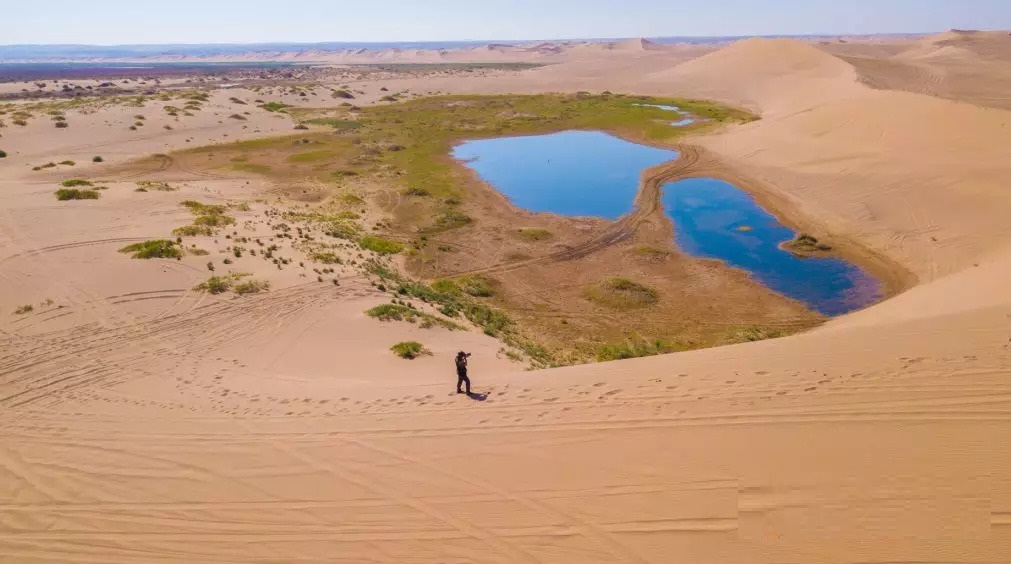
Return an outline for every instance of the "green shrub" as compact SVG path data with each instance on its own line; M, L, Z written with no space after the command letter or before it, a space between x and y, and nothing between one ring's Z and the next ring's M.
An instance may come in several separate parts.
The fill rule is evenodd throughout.
M61 184L62 186L70 188L70 187L85 186L93 186L92 182L82 179L70 179L64 180Z
M55 192L57 199L61 201L72 200L78 200L99 199L100 195L98 191L92 190L68 189L60 189Z
M7 153L5 151L1 150L0 151L0 158L5 158L7 157Z
M396 254L403 251L403 246L398 242L382 238L377 236L368 235L359 239L359 245L364 249L372 251L381 254Z
M413 341L406 342L401 342L396 344L391 347L391 351L396 355L404 359L412 360L420 356L431 353L420 343Z
M72 160L65 160L58 163L59 165L70 166L75 166L76 162Z
M118 250L122 253L132 253L132 258L139 259L164 258L180 258L183 254L182 250L178 247L176 241L166 240L149 240L143 242L132 244Z

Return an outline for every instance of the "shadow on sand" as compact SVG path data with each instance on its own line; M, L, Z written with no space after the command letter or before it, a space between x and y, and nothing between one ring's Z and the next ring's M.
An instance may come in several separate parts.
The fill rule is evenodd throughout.
M466 394L471 400L483 402L488 398L488 393L477 393L474 392Z

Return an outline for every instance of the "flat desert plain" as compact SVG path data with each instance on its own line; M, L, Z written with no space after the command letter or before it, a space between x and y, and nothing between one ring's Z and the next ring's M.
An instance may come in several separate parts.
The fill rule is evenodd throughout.
M535 68L343 74L302 86L203 83L143 100L120 98L18 100L23 84L4 86L0 176L0 560L12 562L381 562L1002 563L1011 560L1011 174L1011 38L1004 32L952 32L914 40L749 40L723 45L662 46L640 41L442 54L446 59L549 63ZM313 246L353 215L369 232L382 233L393 209L358 183L320 220L331 195L314 178L272 179L257 162L220 160L225 147L292 135L298 109L341 104L337 91L354 92L353 104L367 109L396 92L411 100L434 94L616 93L706 99L745 109L762 119L700 130L681 139L686 154L706 154L712 170L747 187L790 225L810 226L896 272L892 298L787 337L628 360L535 370L508 345L464 321L454 322L407 290L398 301L362 264L406 265L380 239ZM456 395L453 354L470 350L474 396ZM151 240L165 240L170 257L140 260L117 250ZM420 341L429 353L407 361L390 352L392 344ZM434 62L436 54L385 53L383 62ZM414 322L375 319L364 312L383 305ZM61 187L95 193L97 199L57 200Z

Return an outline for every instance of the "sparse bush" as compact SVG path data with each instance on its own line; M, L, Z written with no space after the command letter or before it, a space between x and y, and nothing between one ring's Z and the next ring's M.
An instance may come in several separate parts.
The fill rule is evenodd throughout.
M233 289L236 294L240 295L244 295L258 293L269 289L269 282L257 280L247 280L247 281L235 284Z
M150 189L160 191L175 191L178 189L165 182L149 181L139 181L135 184L140 188L143 188L145 192Z
M60 121L55 123L55 127L58 128L67 128L69 124L65 121Z
M224 293L231 289L233 284L233 278L225 276L212 276L202 283L193 288L198 291L203 291L212 294L219 294Z
M5 151L1 150L0 151L0 158L5 158L7 157L7 153Z
M391 351L396 355L404 359L412 360L422 355L431 354L421 343L413 341L399 342L391 347Z
M93 163L100 163L104 162L104 161L103 157L99 156L95 156L92 160Z
M139 259L166 258L180 258L183 254L182 250L178 247L176 241L166 240L150 240L133 244L120 248L118 252L131 254L132 258Z
M76 162L72 160L65 160L58 163L59 165L68 166L75 166Z
M70 179L64 180L61 184L62 186L70 188L70 187L87 186L93 186L92 182L82 179Z
M34 311L34 306L30 304L26 304L19 307L15 309L14 314L19 315L23 315Z
M100 198L100 193L94 190L66 189L60 189L55 192L57 199L61 201L74 200L94 200Z

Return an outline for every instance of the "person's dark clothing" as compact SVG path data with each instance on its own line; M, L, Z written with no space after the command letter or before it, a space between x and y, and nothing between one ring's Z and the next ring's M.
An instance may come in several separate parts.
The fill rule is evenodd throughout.
M456 367L458 376L457 389L457 393L462 393L461 386L466 383L466 393L471 394L471 384L467 372L467 356L456 356Z

